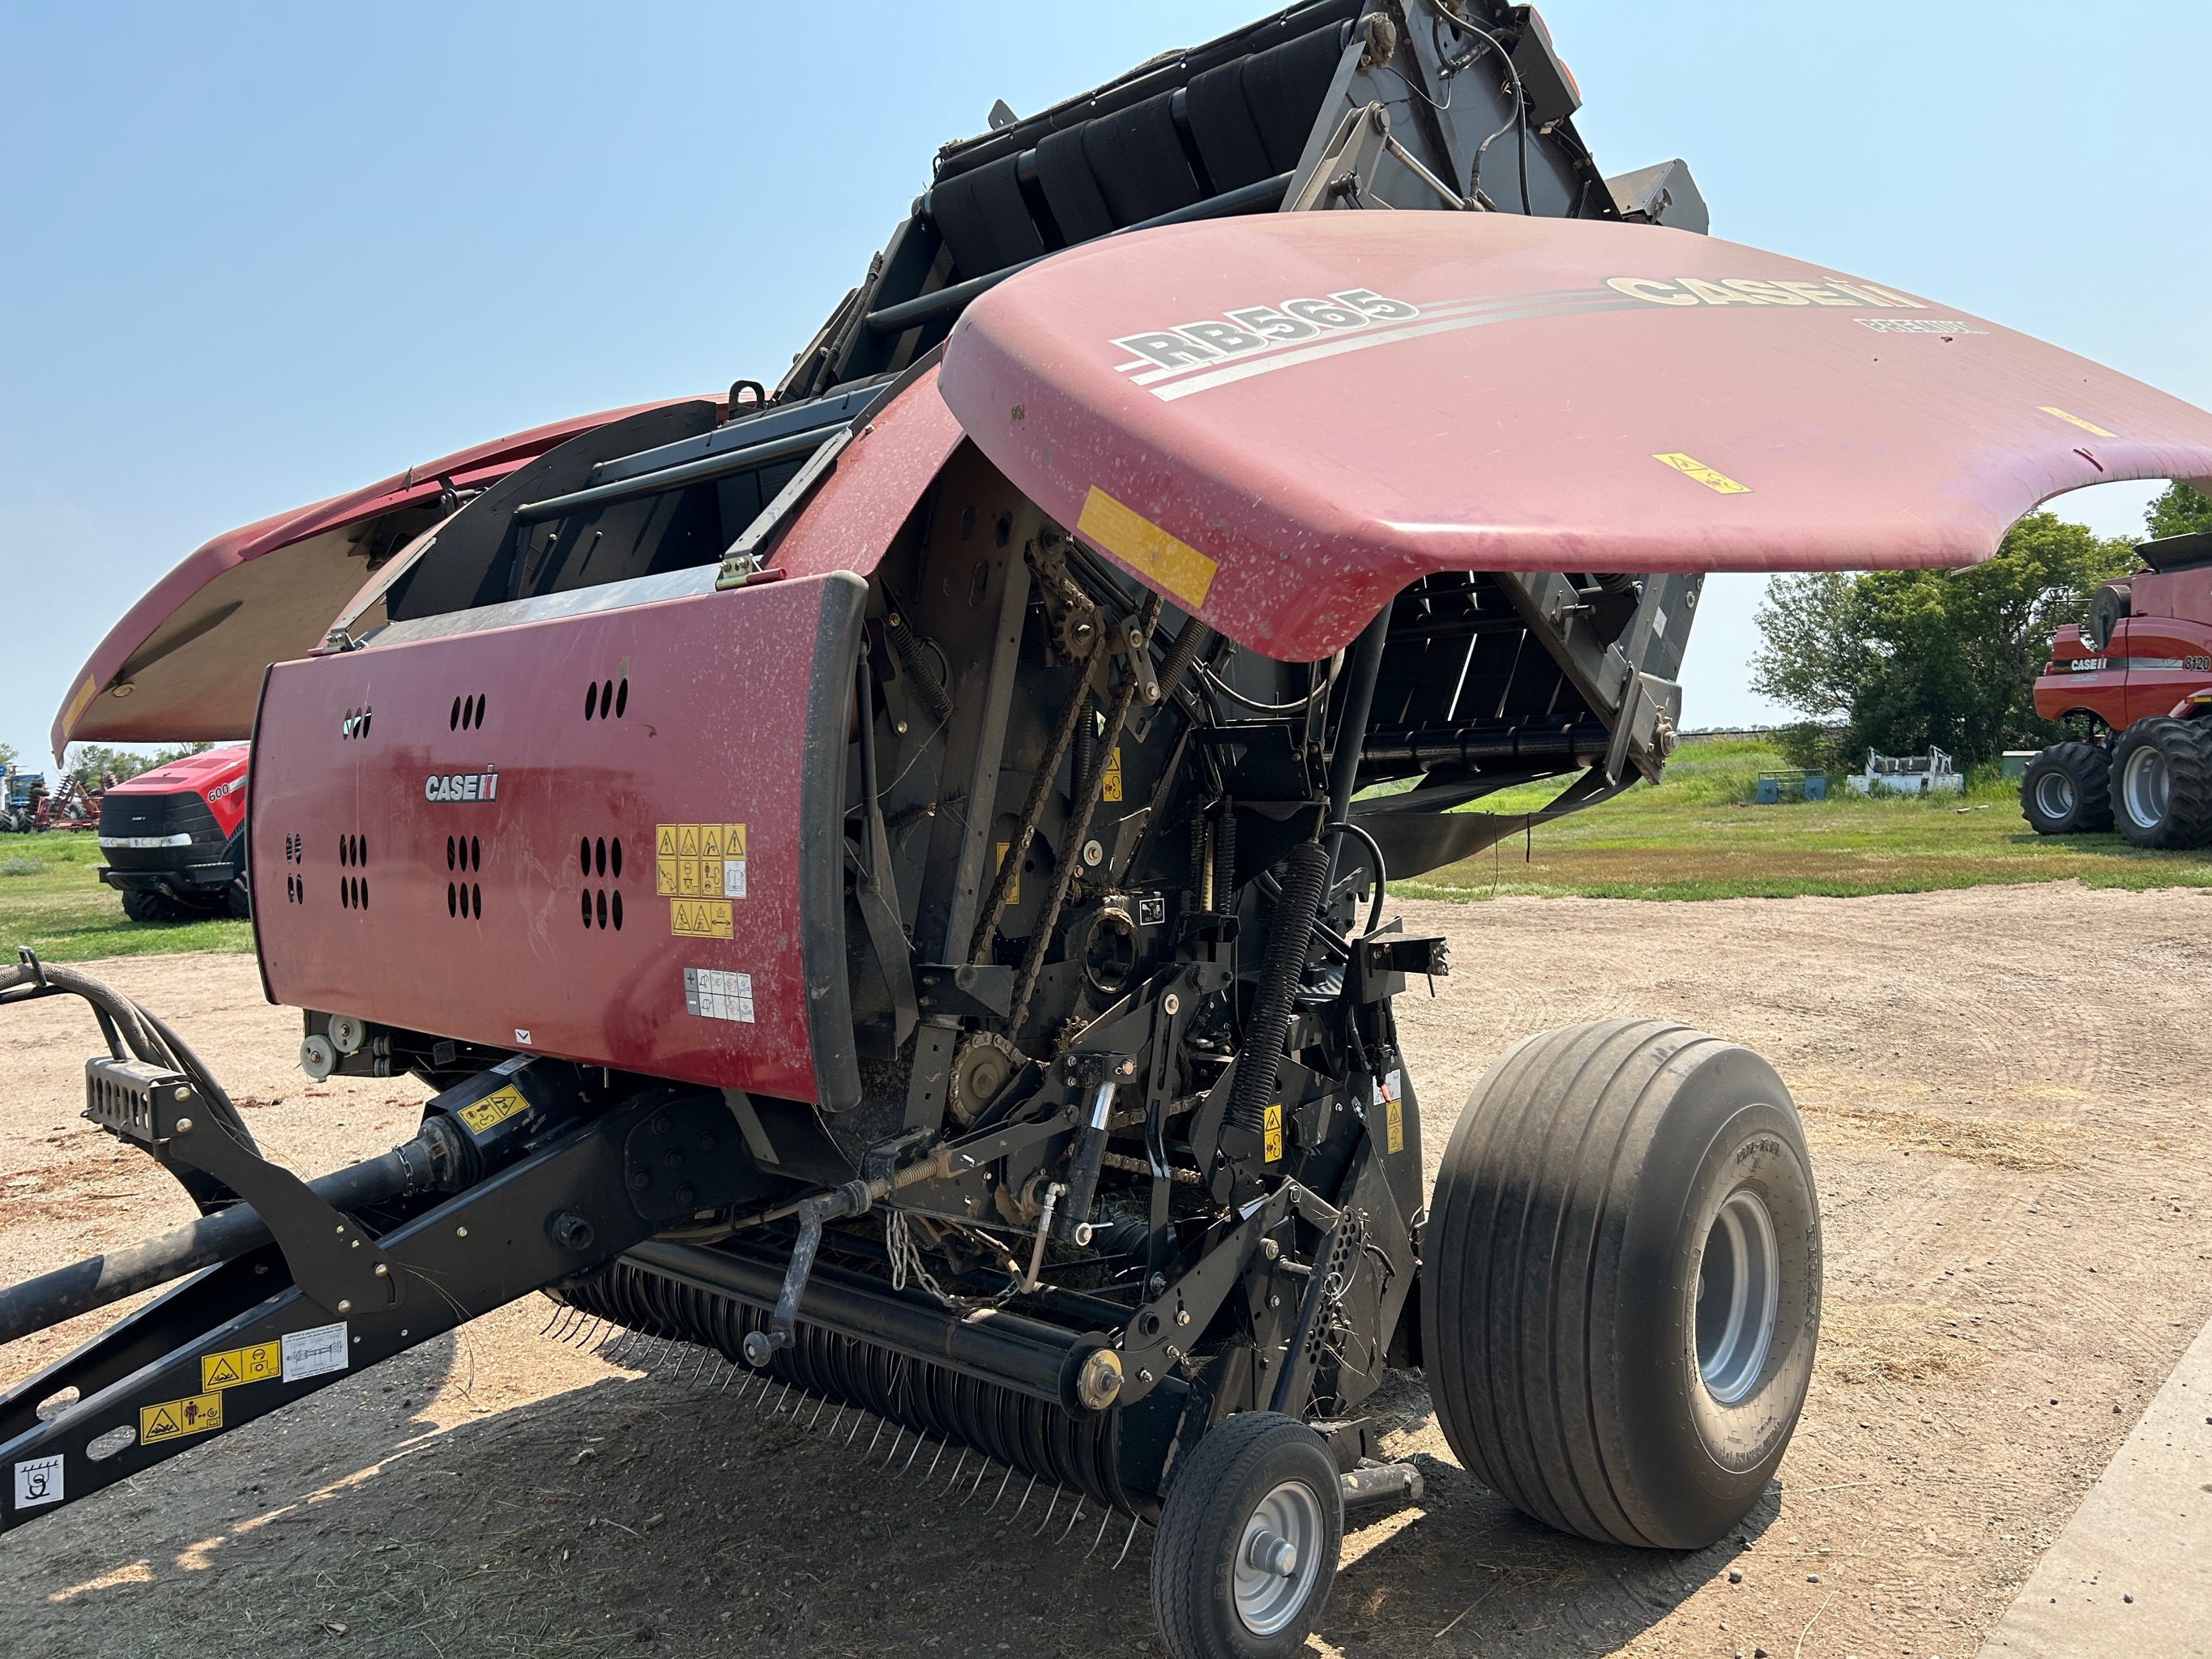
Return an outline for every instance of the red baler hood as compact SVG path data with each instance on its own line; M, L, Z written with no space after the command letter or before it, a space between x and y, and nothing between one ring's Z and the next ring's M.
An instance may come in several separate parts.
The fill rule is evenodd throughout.
M983 451L1045 510L1241 643L1280 659L1311 659L1340 647L1407 582L1434 570L1714 571L1965 565L1989 556L2014 521L2052 495L2118 478L2212 478L2212 416L2124 375L1954 308L1743 246L1659 228L1474 213L1333 211L1218 220L1101 240L1028 269L970 304L947 344L942 397Z
M58 758L70 742L215 740L249 736L263 671L270 662L300 656L319 642L329 621L362 584L366 568L356 551L378 519L435 501L448 483L459 489L481 488L580 433L672 400L661 400L544 425L429 461L354 492L285 512L215 538L191 553L149 591L106 636L75 680L50 733ZM129 696L111 695L127 683Z

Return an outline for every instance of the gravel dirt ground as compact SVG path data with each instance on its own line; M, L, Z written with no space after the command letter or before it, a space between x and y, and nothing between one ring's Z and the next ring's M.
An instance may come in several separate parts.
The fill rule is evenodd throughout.
M1738 1537L1688 1557L1624 1551L1561 1538L1519 1516L1453 1466L1417 1376L1400 1375L1376 1401L1394 1449L1428 1471L1422 1504L1359 1515L1315 1650L1351 1656L1960 1656L1972 1654L2212 1310L2212 1236L2206 1224L2210 896L2049 884L1881 897L1661 904L1566 899L1400 906L1409 927L1451 935L1455 975L1400 1004L1432 1165L1466 1090L1521 1035L1603 1015L1660 1013L1749 1044L1775 1061L1804 1109L1823 1200L1829 1291L1817 1382L1791 1454ZM352 1652L363 1657L660 1653L1080 1655L1153 1653L1145 1530L1115 1571L1126 1530L1042 1517L935 1477L776 1413L541 1338L547 1311L533 1299L0 1539L0 1652L52 1658ZM96 1039L81 1006L57 1000L7 1016L14 1101L0 1134L0 1256L10 1281L185 1218L167 1177L78 1121L82 1060ZM297 1017L263 1006L251 958L175 956L94 966L173 1022L222 1075L264 1146L311 1175L401 1139L423 1091L410 1082L309 1084L291 1066ZM0 1376L13 1382L87 1334L99 1316L0 1352Z

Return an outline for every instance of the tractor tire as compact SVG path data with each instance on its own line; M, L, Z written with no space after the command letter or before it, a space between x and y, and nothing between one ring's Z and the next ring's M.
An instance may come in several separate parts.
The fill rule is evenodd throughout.
M2117 829L2132 845L2148 849L2185 849L2202 847L2212 839L2212 728L2201 722L2160 717L2136 721L2113 747L2111 789Z
M2051 836L2106 831L2112 829L2112 756L2108 750L2082 742L2064 742L2049 746L2031 758L2024 772L2021 790L2023 815L2038 835Z
M1526 1038L1494 1063L1472 1092L1444 1152L1421 1255L1424 1367L1440 1424L1462 1467L1519 1510L1555 1528L1605 1543L1682 1550L1705 1547L1727 1534L1762 1496L1787 1447L1809 1387L1821 1304L1819 1202L1794 1103L1770 1065L1746 1048L1665 1022L1609 1020Z
M219 913L234 920L250 920L252 915L250 890L246 878L240 877L234 880L225 892L223 907Z
M126 917L134 921L143 923L169 923L188 919L187 914L176 901L161 893L125 889L121 894L122 906Z
M1206 1433L1171 1479L1154 1541L1150 1584L1159 1632L1171 1659L1272 1659L1302 1651L1334 1584L1344 1525L1340 1477L1334 1457L1318 1433L1291 1418L1269 1411L1233 1414Z

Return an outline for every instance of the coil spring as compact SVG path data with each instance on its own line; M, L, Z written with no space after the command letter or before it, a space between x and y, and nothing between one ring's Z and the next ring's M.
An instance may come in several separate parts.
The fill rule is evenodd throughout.
M1152 1513L1158 1505L1125 1492L1117 1474L1118 1410L1079 1419L1053 1403L852 1337L823 1330L801 1320L790 1346L780 1349L765 1369L769 1376L811 1393L871 1413L915 1433L967 1448L1020 1473L1073 1489L1102 1507L1133 1516ZM562 1288L558 1298L578 1310L650 1336L708 1345L743 1370L742 1346L746 1333L768 1327L767 1311L620 1260L582 1284Z

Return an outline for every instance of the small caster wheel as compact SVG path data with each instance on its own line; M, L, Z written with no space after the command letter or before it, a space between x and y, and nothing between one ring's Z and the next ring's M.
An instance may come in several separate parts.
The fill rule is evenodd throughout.
M1291 1418L1268 1411L1234 1414L1206 1435L1175 1478L1165 1498L1153 1552L1151 1587L1159 1631L1172 1659L1273 1659L1302 1650L1332 1589L1343 1535L1340 1478L1334 1458L1317 1433Z

